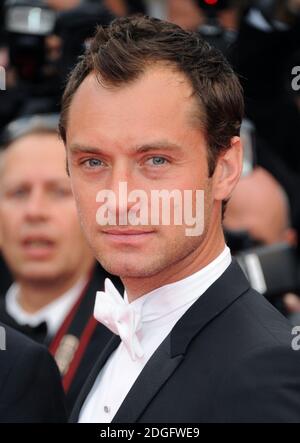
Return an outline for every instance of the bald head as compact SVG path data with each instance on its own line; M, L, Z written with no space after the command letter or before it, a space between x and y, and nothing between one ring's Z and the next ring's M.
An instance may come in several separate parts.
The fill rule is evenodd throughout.
M287 197L284 191L280 185L267 171L262 168L258 167L249 175L241 178L232 195L227 207L224 223L225 228L232 230L247 230L252 237L266 244L272 244L277 242L286 241L290 243L294 243L294 233L290 226L289 205Z

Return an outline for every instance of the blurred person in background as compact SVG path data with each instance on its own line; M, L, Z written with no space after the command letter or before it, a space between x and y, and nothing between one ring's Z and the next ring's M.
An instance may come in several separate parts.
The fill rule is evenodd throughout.
M172 22L177 24L186 30L197 31L205 24L207 17L212 15L217 18L218 21L223 28L233 30L237 30L239 23L239 12L241 7L245 2L230 0L218 0L214 2L205 0L167 0L167 19Z
M227 204L224 221L224 227L233 230L244 230L248 232L250 237L261 244L269 245L278 242L286 242L294 247L297 243L297 235L295 230L290 226L289 203L286 194L278 182L267 171L260 167L256 167L252 173L241 178L232 194L230 199Z
M59 11L72 9L79 5L81 2L82 4L82 0L45 0L45 3L49 6L55 10Z
M14 278L14 282L0 302L0 320L36 340L47 344L60 369L68 403L70 409L94 361L110 336L109 331L95 321L92 315L95 294L97 290L101 290L107 273L99 266L95 267L95 262L90 250L81 232L69 179L65 169L65 154L63 143L59 140L56 132L57 118L51 120L49 115L50 122L44 117L33 117L12 123L1 151L0 160L0 240L3 256Z
M245 236L242 252L246 253L248 248L256 248L262 246L267 246L281 243L285 243L292 248L296 247L298 242L296 230L291 227L290 210L288 198L284 190L274 177L267 171L261 167L257 167L249 174L242 177L233 192L229 201L228 201L223 224L226 231L232 234L236 233ZM298 295L294 293L282 294L271 300L278 309L279 309L293 321L299 322L300 304L300 299ZM275 267L272 272L279 272Z
M180 26L184 29L192 31L198 31L208 42L216 47L226 54L235 40L237 31L239 24L241 10L243 9L244 1L226 0L217 0L214 2L207 0L167 0L167 20Z
M197 0L167 0L167 20L180 26L184 29L192 31L196 31L199 27L204 21L204 16L203 12L199 6Z

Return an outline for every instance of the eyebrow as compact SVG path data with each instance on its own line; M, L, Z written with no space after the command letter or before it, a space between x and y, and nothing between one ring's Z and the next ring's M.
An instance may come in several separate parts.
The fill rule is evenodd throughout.
M67 175L66 177L52 178L46 178L44 182L43 183L46 187L50 187L60 185L58 186L65 185L70 186L70 181ZM29 180L25 178L20 180L19 178L15 179L13 178L11 181L5 182L7 187L24 186L31 186L32 184Z
M181 151L183 150L181 146L173 142L161 140L155 141L141 145L134 146L133 151L138 154L153 151L165 150L170 151ZM70 150L74 153L88 153L100 155L108 155L100 148L91 146L87 146L76 143L70 144Z
M87 153L100 154L104 153L100 148L96 148L96 147L82 145L77 143L72 143L74 144L71 144L69 149L74 153Z
M162 150L175 151L182 151L182 147L176 143L162 140L158 141L141 145L135 147L135 151L138 153L145 153L149 151L153 151L157 150L158 151L164 149Z

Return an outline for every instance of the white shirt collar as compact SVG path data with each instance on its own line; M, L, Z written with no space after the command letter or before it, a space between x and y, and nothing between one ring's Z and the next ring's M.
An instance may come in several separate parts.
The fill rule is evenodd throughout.
M130 303L132 307L140 312L142 319L142 323L150 322L159 318L167 317L172 313L178 310L182 310L185 305L188 306L195 301L201 295L219 278L230 264L232 260L230 250L226 245L221 254L206 266L193 274L185 278L170 284L163 286L144 295ZM129 303L127 294L125 290L124 297L125 301Z
M28 325L34 327L44 321L47 323L48 333L51 336L55 335L67 315L79 297L83 289L87 282L85 278L81 278L73 287L53 301L38 311L32 314L25 311L20 305L18 300L20 287L17 283L13 283L7 292L5 301L8 314L18 323L22 325Z

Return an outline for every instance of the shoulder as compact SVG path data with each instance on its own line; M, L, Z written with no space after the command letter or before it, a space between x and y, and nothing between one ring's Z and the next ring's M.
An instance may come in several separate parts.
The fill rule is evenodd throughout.
M45 370L49 371L55 378L58 374L57 367L49 354L45 346L38 344L27 337L2 323L0 323L1 350L0 369L1 379L0 386L0 391L5 388L10 377L17 376L18 382L22 381L29 381L31 377L36 377L36 370L41 367Z
M0 369L0 421L4 420L13 421L31 421L35 422L52 421L64 421L64 404L63 393L58 369L53 359L50 355L45 347L34 342L28 338L8 327L0 323L0 332L3 344L3 336L5 341L5 350L1 350Z
M262 295L258 293L253 289L249 289L237 300L232 307L232 315L235 315L242 332L247 333L247 336L254 336L256 341L256 345L262 346L266 345L277 348L291 348L293 326L286 317L285 317ZM230 310L228 314L230 317Z
M226 335L234 352L227 348L228 353L231 357L220 378L218 385L218 398L226 400L226 404L229 405L224 418L230 421L235 417L238 421L266 421L270 422L283 421L300 421L300 350L296 351L292 345L293 337L293 325L261 295L250 289L223 315L227 318L226 323L230 324L229 331Z
M223 419L227 421L258 422L300 422L300 352L294 351L290 346L273 342L273 345L260 346L242 354L224 373L218 384L216 396L220 402L225 401L228 406Z
M1 340L0 347L3 351L0 362L0 367L2 370L4 363L8 365L10 361L24 357L27 353L36 352L40 352L44 347L38 345L30 339L24 335L18 332L9 326L5 324L0 321L0 334Z

